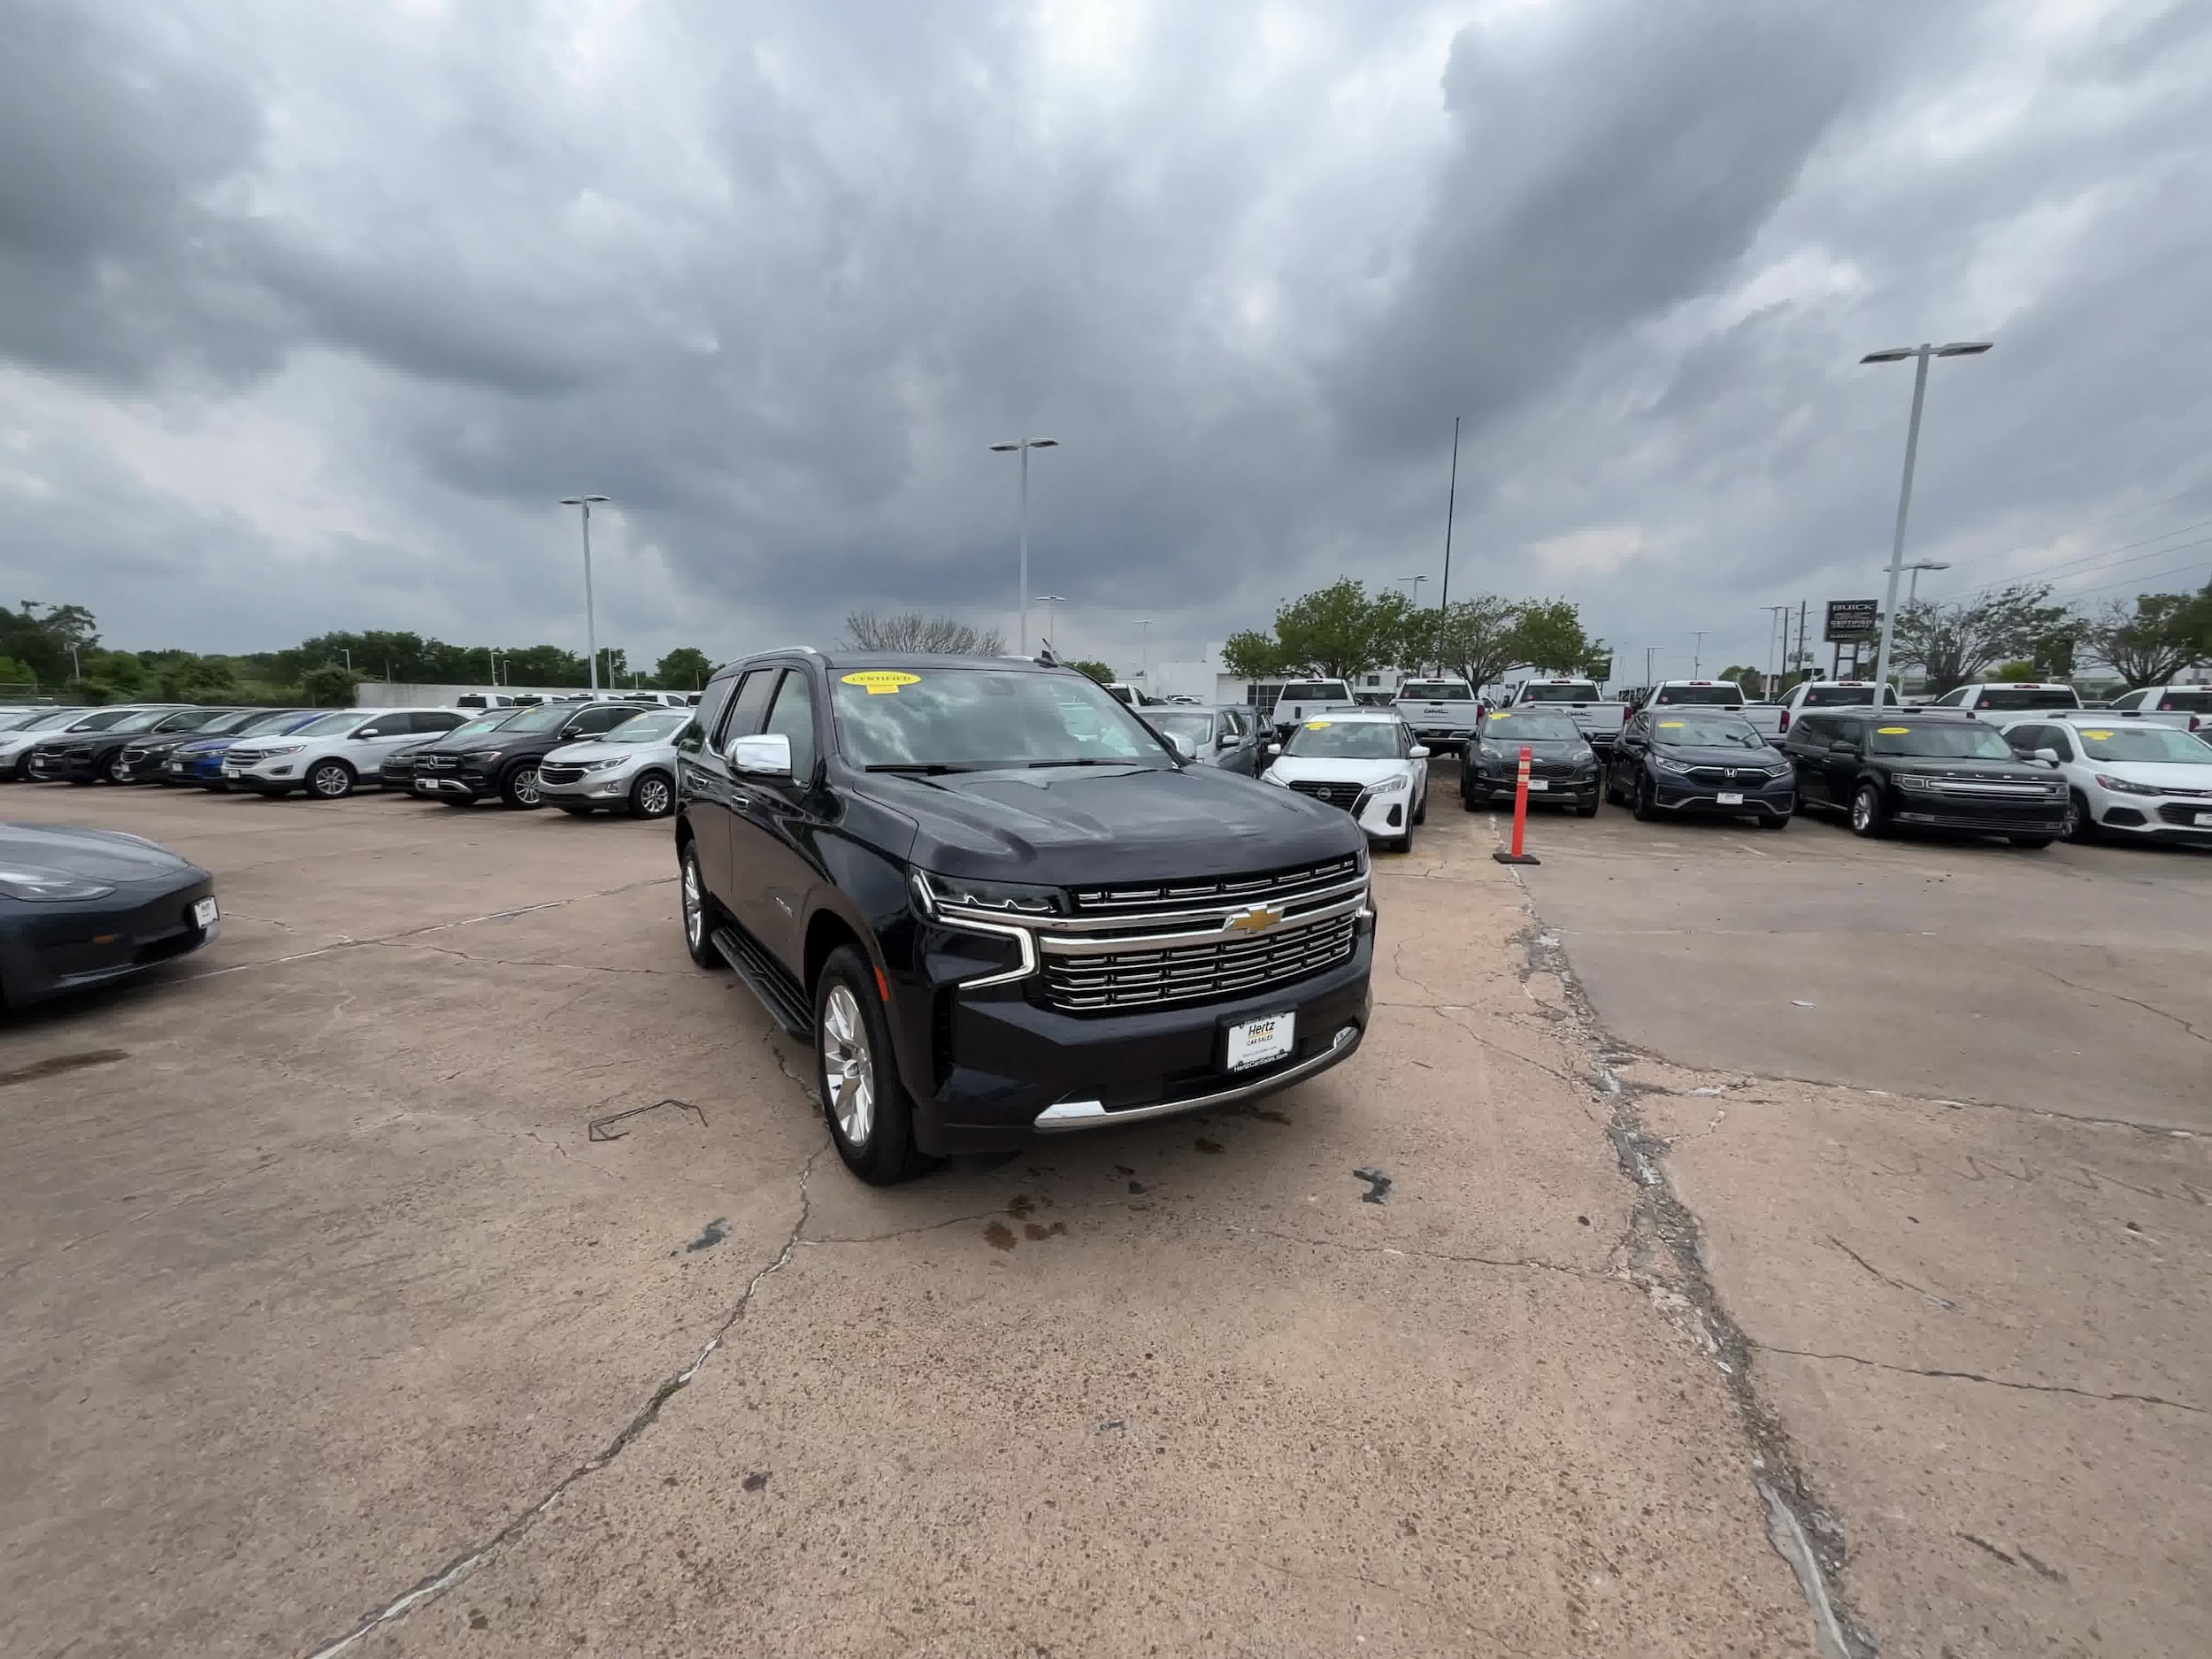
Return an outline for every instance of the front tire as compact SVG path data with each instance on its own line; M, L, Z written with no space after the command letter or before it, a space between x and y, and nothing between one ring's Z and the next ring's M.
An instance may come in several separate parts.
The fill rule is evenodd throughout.
M503 805L513 810L535 810L543 803L535 764L526 762L512 768L501 781L500 792Z
M699 866L695 842L687 841L680 855L680 911L687 950L695 965L704 970L723 970L727 964L710 937L718 922L719 909L706 887Z
M841 1158L854 1174L870 1185L888 1186L909 1178L924 1164L912 1144L912 1105L899 1080L873 967L857 948L847 944L831 953L816 987L814 1031L818 1082L826 1118Z
M353 792L357 780L355 772L342 761L330 760L317 764L309 773L307 783L310 792L319 799L330 800L343 799Z
M2085 795L2079 789L2070 792L2062 833L2063 840L2078 844L2092 842L2099 839L2099 830Z
M634 782L629 795L628 808L631 817L645 818L659 818L668 817L673 807L673 787L667 776L658 772L647 772Z
M1877 838L1883 834L1885 827L1885 815L1878 787L1871 782L1863 782L1854 794L1850 813L1850 826L1854 833L1863 838Z
M1640 775L1635 787L1631 808L1632 816L1639 821L1648 822L1655 820L1658 815L1654 787L1648 774Z

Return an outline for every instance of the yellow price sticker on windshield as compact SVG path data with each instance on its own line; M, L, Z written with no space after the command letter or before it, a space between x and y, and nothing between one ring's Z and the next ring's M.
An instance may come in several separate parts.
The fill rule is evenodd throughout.
M1317 730L1328 729L1333 723L1325 719L1314 719L1307 722L1307 729Z
M900 671L876 670L852 672L842 676L842 683L863 687L872 695L896 694L902 687L920 682L920 676Z
M1491 713L1488 717L1491 720L1502 720L1509 718L1509 711L1498 711Z
M2113 732L2109 730L2087 730L2082 733L2085 737L2101 741L2107 740L2113 736Z
M1680 720L1667 720L1657 723L1662 729L1678 729L1684 727L1686 723Z
M1893 726L1877 727L1878 734L1886 735L1901 735L1909 733L1910 728L1903 726Z

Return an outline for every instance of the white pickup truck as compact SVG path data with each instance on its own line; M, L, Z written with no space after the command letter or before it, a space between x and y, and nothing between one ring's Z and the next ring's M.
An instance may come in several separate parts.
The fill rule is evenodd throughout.
M1929 702L1925 707L1958 709L1984 718L2015 719L2030 713L2049 714L2082 709L2081 700L2072 686L2065 683L2030 682L1993 682L1960 686Z
M1741 714L1770 745L1780 746L1787 728L1784 710L1781 704L1753 702L1736 681L1692 679L1665 680L1647 689L1636 706L1638 710L1659 707L1716 708Z
M1601 760L1609 756L1632 712L1625 703L1604 698L1597 683L1587 680L1552 679L1524 680L1515 690L1508 706L1542 704L1567 713Z
M1308 719L1327 709L1352 707L1356 702L1348 684L1340 678L1285 681L1268 717L1279 739Z
M1778 741L1786 738L1793 721L1801 713L1811 710L1857 706L1873 706L1876 682L1870 680L1809 680L1793 686L1782 698L1778 705L1781 712L1774 739ZM1900 706L1901 700L1893 684L1888 687L1883 700L1886 706Z
M2183 715L2188 717L2185 729L2194 733L2212 733L2212 684L2170 684L2130 691L2112 700L2111 710L2134 714Z
M1481 703L1464 680L1409 680L1399 685L1393 706L1414 733L1417 741L1432 749L1460 753L1479 736L1483 711Z

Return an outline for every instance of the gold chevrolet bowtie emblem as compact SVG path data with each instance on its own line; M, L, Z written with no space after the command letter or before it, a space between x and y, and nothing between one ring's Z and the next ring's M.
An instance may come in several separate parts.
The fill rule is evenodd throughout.
M1263 933L1284 920L1284 912L1279 910L1263 906L1252 906L1230 917L1225 924L1228 928L1252 933Z

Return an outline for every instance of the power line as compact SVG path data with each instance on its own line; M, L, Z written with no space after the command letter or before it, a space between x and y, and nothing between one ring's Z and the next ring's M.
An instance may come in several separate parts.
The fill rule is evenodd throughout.
M1955 565L1970 564L2039 549L2081 532L2119 521L2202 492L2212 480L2203 480L2170 495L2121 512L2075 526L2037 542L2019 544L2012 548L1985 554L1970 555L1953 561Z
M1976 587L1946 590L1930 595L1932 599L1949 597L1961 594L1981 594L2025 580L2066 572L2077 567L2090 567L2114 555L2141 548L2193 530L2212 526L2212 518L2170 529L2154 536L2113 547L2091 555L2070 557L2053 565L2009 572L1991 582ZM2155 557L2186 546L2200 545L2193 542L2156 549L2138 557Z
M2212 562L2201 558L2167 570L2131 576L2114 582L2101 584L2096 587L2077 590L2063 596L2072 598L2116 588L2155 580L2164 577L2202 570L2212 572Z

